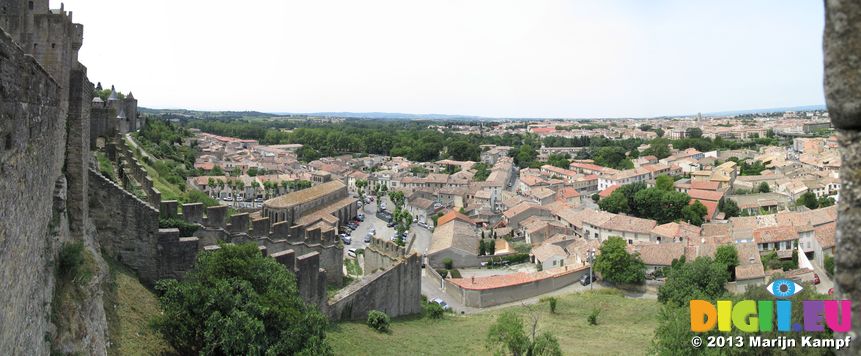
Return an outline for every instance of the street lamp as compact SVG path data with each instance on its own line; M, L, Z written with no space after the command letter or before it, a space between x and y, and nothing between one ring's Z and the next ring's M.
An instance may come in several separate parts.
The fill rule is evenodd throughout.
M587 252L587 258L589 262L590 266L589 267L589 280L590 290L593 290L593 283L594 279L593 274L593 265L595 254L595 250L594 248L590 248Z

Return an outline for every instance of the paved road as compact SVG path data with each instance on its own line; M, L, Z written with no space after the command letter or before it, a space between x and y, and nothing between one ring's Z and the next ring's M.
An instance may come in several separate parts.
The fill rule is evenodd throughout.
M138 148L140 151L142 156L149 158L153 163L156 159L147 152L141 147L140 147L136 141L130 133L128 133L124 135L127 139L127 141L131 143L132 148Z
M814 268L814 272L820 277L820 284L816 285L816 289L818 293L823 294L827 294L828 290L834 287L833 282L828 276L824 269L818 265L815 261L810 261Z

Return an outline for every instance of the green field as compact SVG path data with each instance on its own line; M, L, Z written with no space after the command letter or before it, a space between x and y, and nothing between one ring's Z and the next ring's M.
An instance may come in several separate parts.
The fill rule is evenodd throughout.
M630 355L645 354L651 342L657 323L659 303L653 300L631 299L603 291L592 293L581 293L559 296L556 314L550 314L547 301L529 307L540 315L539 330L546 330L557 336L564 354L621 354ZM398 319L392 322L392 332L383 335L358 322L335 324L327 336L337 355L466 355L489 354L484 343L490 325L503 310L514 310L526 320L530 320L525 307L520 306L463 316L447 314L444 320L433 320L414 317ZM587 315L596 307L602 309L596 326L588 325Z

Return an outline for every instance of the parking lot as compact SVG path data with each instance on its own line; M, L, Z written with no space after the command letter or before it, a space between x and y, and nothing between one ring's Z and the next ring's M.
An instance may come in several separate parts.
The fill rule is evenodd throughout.
M377 209L375 200L358 210L365 215L365 221L359 224L358 228L351 233L351 244L345 246L345 257L348 250L353 248L357 249L364 248L369 244L364 242L364 239L370 229L374 228L376 232L375 237L380 239L389 240L395 235L396 231L394 228L387 227L387 222L376 217ZM430 242L432 233L427 229L414 224L410 228L410 236L416 234L416 239L411 250L423 255L430 246ZM384 200L390 212L393 207L392 203L384 196Z

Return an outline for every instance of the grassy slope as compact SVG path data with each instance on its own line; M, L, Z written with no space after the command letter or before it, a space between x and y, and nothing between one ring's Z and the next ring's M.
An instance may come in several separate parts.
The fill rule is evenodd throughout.
M154 316L161 313L157 299L153 292L143 286L132 272L116 263L109 262L111 266L111 280L105 294L105 307L109 324L110 339L112 343L108 353L112 355L148 355L173 354L172 349L161 336L149 327L149 320Z
M656 301L633 299L602 293L578 293L559 297L556 314L550 314L547 301L530 307L540 313L539 330L548 330L557 337L565 354L645 354L656 328L659 306ZM342 323L335 325L327 337L338 355L428 354L465 355L488 354L484 341L490 326L502 309L466 316L447 315L445 320L438 321L414 318L398 319L392 323L392 332L388 334L377 333L362 323ZM593 307L600 307L602 311L598 318L598 326L588 326L587 317ZM526 320L529 319L525 307L511 307Z

